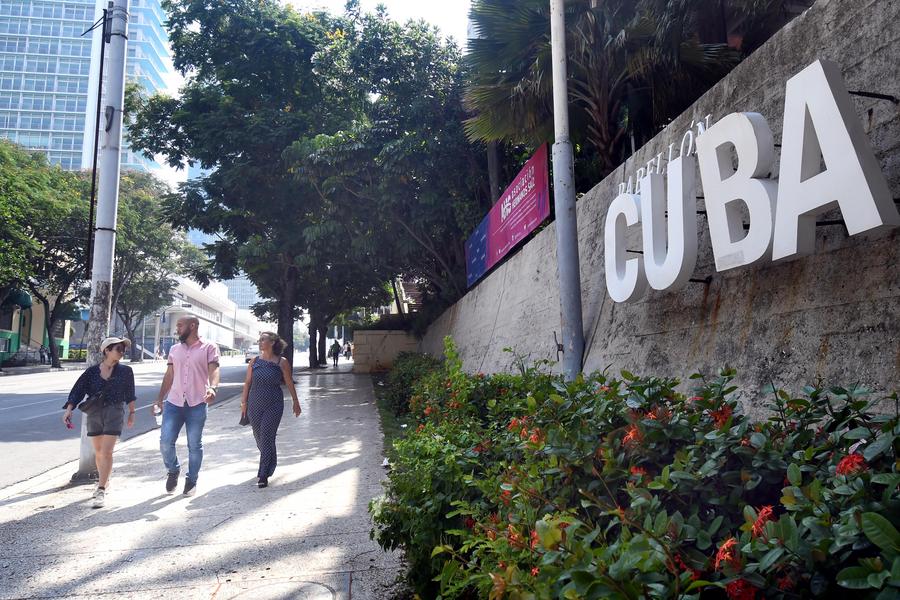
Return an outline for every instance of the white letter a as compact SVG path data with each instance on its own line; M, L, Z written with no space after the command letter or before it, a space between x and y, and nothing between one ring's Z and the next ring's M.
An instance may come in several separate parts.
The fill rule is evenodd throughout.
M816 61L788 81L786 87L782 150L773 245L773 259L778 260L812 253L814 249L816 215L838 206L850 235L900 225L900 219L885 178L873 153L837 66L830 61Z

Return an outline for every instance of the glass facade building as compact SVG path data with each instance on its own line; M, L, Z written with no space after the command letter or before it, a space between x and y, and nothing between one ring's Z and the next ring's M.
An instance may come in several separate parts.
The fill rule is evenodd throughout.
M0 135L29 149L44 152L51 163L68 170L90 168L92 160L94 122L100 54L100 30L81 36L101 15L106 0L1 0L0 5ZM126 65L128 80L140 83L148 94L167 89L167 79L172 72L171 59L164 27L165 15L158 0L130 0L129 39ZM154 163L124 148L122 167L153 170L159 166Z

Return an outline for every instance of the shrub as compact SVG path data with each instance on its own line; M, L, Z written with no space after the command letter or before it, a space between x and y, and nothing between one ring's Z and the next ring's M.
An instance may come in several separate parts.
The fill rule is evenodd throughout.
M439 369L442 361L430 355L411 352L401 352L396 359L392 368L388 375L386 385L386 397L393 411L398 415L409 413L409 402L416 382L423 377Z
M764 394L772 417L762 423L749 420L733 397L735 371L724 369L714 378L692 376L698 388L689 396L677 391L678 380L621 373L621 379L598 373L568 383L532 368L517 376L466 376L450 344L444 369L422 381L412 409L421 424L397 445L398 455L383 498L374 504L375 538L386 548L403 547L410 564L411 581L422 597L603 598L811 598L853 594L853 598L896 598L900 589L900 508L895 450L898 436L897 395L893 394L893 414L880 414L861 388L805 389L801 398L776 389Z

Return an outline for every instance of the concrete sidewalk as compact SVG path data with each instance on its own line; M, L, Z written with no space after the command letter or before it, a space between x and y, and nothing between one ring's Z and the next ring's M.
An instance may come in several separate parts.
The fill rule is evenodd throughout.
M349 366L322 372L295 372L303 413L298 420L292 416L288 399L278 438L279 465L267 489L255 486L258 455L250 428L238 426L239 402L234 397L210 408L204 435L204 463L200 473L197 496L182 497L183 476L175 495L164 493L165 471L159 454L157 429L118 445L105 508L90 509L91 487L62 487L77 465L72 463L0 491L0 598L232 598L391 599L399 570L399 555L382 552L369 538L370 522L366 504L382 492L382 438L370 377L350 374ZM183 431L177 448L185 470L187 451Z

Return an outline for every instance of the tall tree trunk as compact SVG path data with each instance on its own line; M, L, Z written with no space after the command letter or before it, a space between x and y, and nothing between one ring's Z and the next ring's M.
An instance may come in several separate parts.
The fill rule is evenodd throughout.
M289 267L284 271L282 286L282 293L281 297L277 299L278 303L278 323L277 332L279 336L285 343L285 347L282 354L286 359L291 367L293 367L294 349L293 338L294 318L294 314L296 291L296 281L297 275L293 267Z
M282 299L278 304L278 311L279 311L277 332L279 336L285 343L285 347L282 354L291 366L293 366L293 326L294 322L293 315L293 305Z
M326 346L327 338L327 325L324 321L319 323L318 324L318 349L319 365L328 365L328 359Z
M44 307L44 313L45 331L48 341L48 346L51 358L51 367L57 368L61 367L58 349L53 338L52 331L56 321L55 316L51 310L49 300L41 298L41 302Z
M143 345L140 352L138 352L135 340L135 333L130 319L127 321L123 320L123 324L126 330L126 334L131 343L130 348L130 362L143 362Z
M311 320L308 327L309 339L309 366L311 369L317 367L318 363L317 330L314 322L314 318L311 314Z

